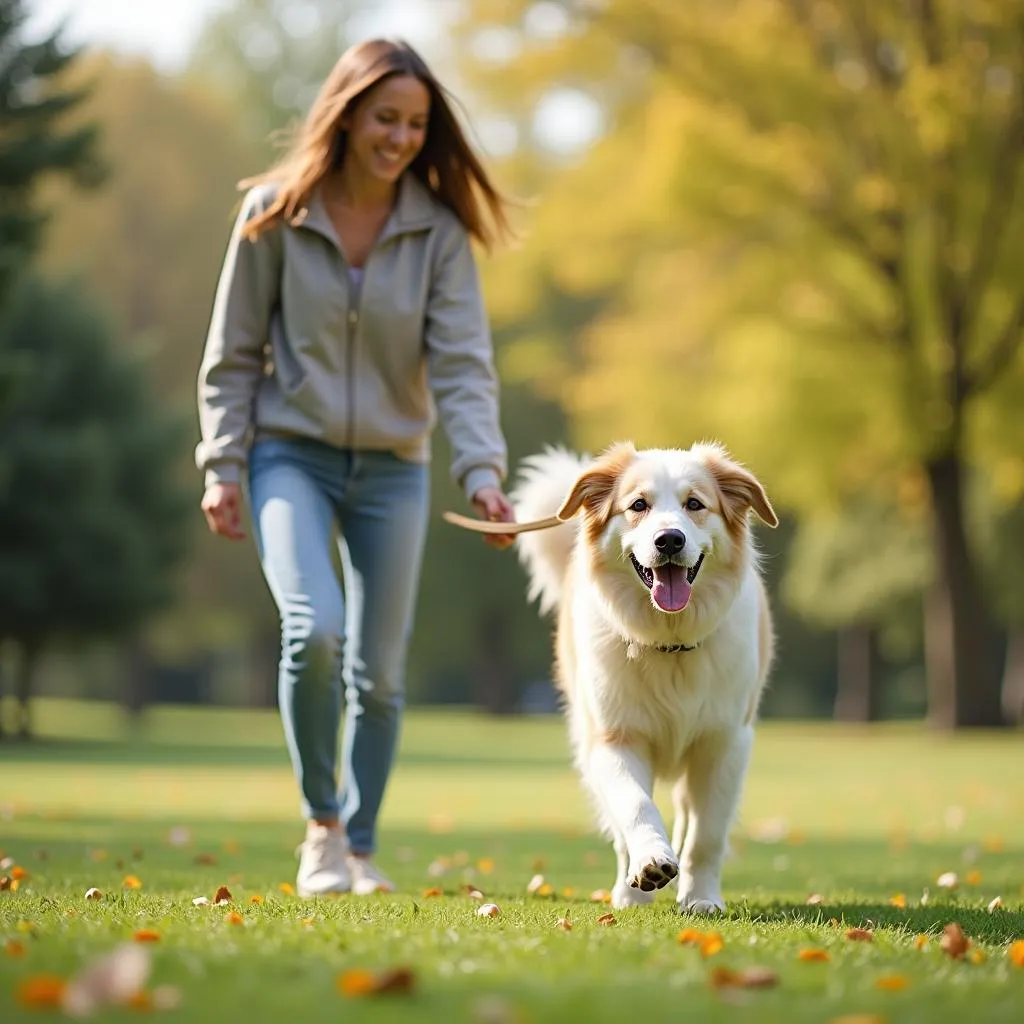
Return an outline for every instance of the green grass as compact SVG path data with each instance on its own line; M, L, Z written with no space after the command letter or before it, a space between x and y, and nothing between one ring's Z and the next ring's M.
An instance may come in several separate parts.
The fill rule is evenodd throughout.
M169 1021L387 1020L508 1022L667 1020L823 1022L852 1013L879 1013L889 1022L1019 1021L1024 1013L1024 971L1008 960L1008 943L1024 937L1024 748L1019 734L937 737L908 724L847 731L830 725L764 724L760 730L725 884L730 913L712 925L681 919L668 892L653 907L616 912L612 928L596 923L608 907L588 900L591 890L611 887L613 856L592 829L589 810L570 767L562 724L557 719L499 721L466 712L410 712L383 817L381 862L402 888L395 896L302 901L279 891L279 883L293 881L301 823L275 714L161 709L129 736L118 714L106 706L42 702L38 744L0 743L0 847L30 874L17 891L0 893L0 947L13 938L25 946L24 957L0 956L0 1021L39 1020L39 1012L20 1008L14 995L24 978L39 973L69 974L142 928L155 929L152 985L174 985L182 992L181 1009L159 1015ZM337 992L336 979L345 970L409 965L417 977L413 995L350 1000ZM713 966L775 970L780 984L768 991L720 992L708 983ZM984 962L952 961L936 940L950 921L960 922ZM693 926L720 931L725 948L710 960L676 940L682 927ZM229 885L243 925L228 924L224 908L192 907L193 896L212 896L221 883ZM472 882L502 908L497 919L483 919L461 886ZM527 896L526 885L538 868L556 889L555 897ZM879 991L876 980L894 972L910 982L902 992ZM873 928L873 943L850 943L843 934L849 925ZM935 886L941 872L958 871L962 885L952 894ZM826 963L801 963L797 953L808 946L831 952ZM95 1019L124 1019L138 1011L116 1008ZM450 867L440 879L427 871L440 858ZM188 829L187 845L172 845L171 831ZM91 885L106 893L97 904L83 899ZM128 873L142 879L141 890L122 888ZM895 893L907 895L906 909L889 905ZM422 895L434 884L445 888L442 898ZM932 936L924 951L913 945L918 934ZM991 914L984 908L997 895L1004 907ZM554 927L561 916L574 924L569 932Z

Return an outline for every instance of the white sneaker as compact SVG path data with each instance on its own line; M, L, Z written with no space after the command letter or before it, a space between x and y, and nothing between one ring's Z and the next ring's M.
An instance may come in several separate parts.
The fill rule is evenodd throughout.
M380 892L395 892L395 884L368 858L349 855L347 865L351 878L351 891L356 895L370 895Z
M297 891L300 896L305 897L329 893L349 892L353 884L347 863L348 848L344 830L308 822L306 838L299 848L300 862L297 877Z

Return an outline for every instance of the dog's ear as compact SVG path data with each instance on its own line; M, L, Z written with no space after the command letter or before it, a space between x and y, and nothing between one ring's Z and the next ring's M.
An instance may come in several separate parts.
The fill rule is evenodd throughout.
M590 514L603 521L608 518L618 479L627 465L636 455L636 449L631 443L621 442L610 447L578 477L556 514L563 521L573 518L583 507Z
M715 479L722 501L723 516L728 525L738 525L745 522L748 511L752 509L764 523L773 528L778 526L779 521L763 486L754 474L729 457L725 450L716 445L697 446L705 462Z

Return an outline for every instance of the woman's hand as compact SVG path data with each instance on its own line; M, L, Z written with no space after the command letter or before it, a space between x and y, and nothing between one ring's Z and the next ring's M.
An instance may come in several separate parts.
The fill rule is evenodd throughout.
M207 488L202 500L201 507L211 532L233 540L243 540L246 535L241 526L241 509L242 503L241 486L236 483L214 483Z
M515 522L514 508L509 500L500 489L492 487L482 487L473 495L473 504L482 519L497 522ZM484 535L485 542L500 550L509 547L514 541L515 537L511 535Z

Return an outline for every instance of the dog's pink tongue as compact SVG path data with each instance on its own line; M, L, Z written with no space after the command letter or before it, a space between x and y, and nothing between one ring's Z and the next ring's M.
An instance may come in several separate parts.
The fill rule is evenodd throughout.
M691 586L687 578L687 572L684 567L670 564L653 569L654 580L651 590L652 598L659 608L667 612L677 612L685 609L691 594Z

